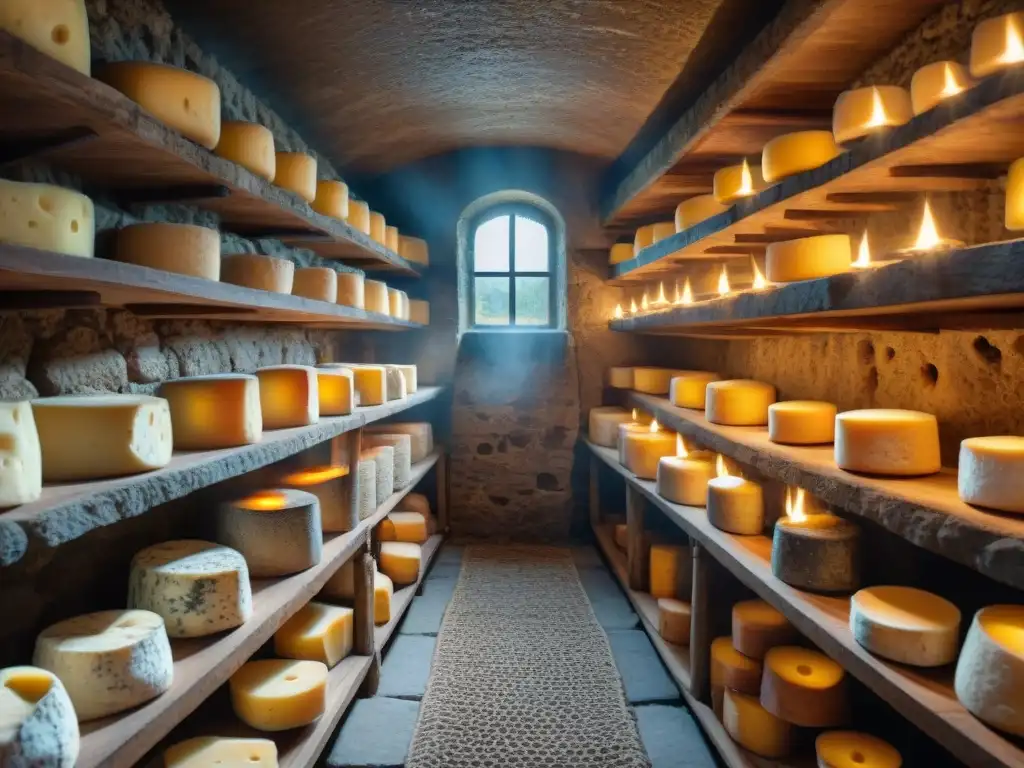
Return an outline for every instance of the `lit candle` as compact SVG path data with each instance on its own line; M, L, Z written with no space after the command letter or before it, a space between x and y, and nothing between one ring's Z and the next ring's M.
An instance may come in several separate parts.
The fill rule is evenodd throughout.
M659 289L658 294L656 298L653 303L656 306L663 306L669 303L665 293L664 281L659 282Z
M858 248L858 254L857 259L850 264L854 268L862 269L871 267L871 255L867 228L865 228L863 235Z
M631 298L630 311L630 315L636 315L638 311L637 305L635 299L636 298Z
M751 263L753 274L752 287L751 285L752 290L757 291L763 290L767 285L766 279L759 268L756 261L752 257Z
M617 304L614 311L614 319L623 319L624 315L623 310L621 304Z
M903 255L911 255L964 246L962 241L944 237L939 233L929 201L925 199L921 223L916 240L912 246L899 252Z
M729 294L730 290L730 285L726 266L723 264L718 282L717 289L719 296L725 296Z
M285 476L281 482L282 487L303 490L316 496L319 502L323 530L327 532L346 532L351 530L353 522L351 518L351 499L345 496L343 478L348 475L348 468L343 466L322 466L294 472Z
M648 296L646 288L642 296L641 305L641 311L645 312L649 311L649 301Z
M675 434L661 430L657 420L653 420L646 431L630 431L625 434L624 445L624 466L641 479L656 479L659 462L662 457L674 455L676 448Z
M771 562L773 574L783 582L799 588L817 592L839 593L856 591L860 583L860 530L855 524L819 509L809 515L805 509L806 503L804 489L787 489L786 516L776 522L773 538Z
M694 300L690 280L687 276L684 282L682 293L677 298L675 304L687 306L692 304Z
M975 77L984 77L1002 69L1024 62L1024 13L1019 11L981 21L975 28L973 33L969 66L971 74Z
M659 462L657 472L657 491L660 496L675 503L689 506L702 507L706 504L708 482L715 476L714 453L707 451L687 451L681 435L676 435L676 455L662 457Z
M620 464L625 465L625 439L628 434L635 432L643 432L649 430L650 419L647 418L645 414L640 414L637 408L633 408L631 415L631 420L625 423L619 424L617 433L616 446L618 452Z
M732 533L743 535L755 535L761 533L764 523L764 503L761 485L729 473L723 458L720 454L716 462L717 477L710 479L707 484L707 513L709 522L717 528Z

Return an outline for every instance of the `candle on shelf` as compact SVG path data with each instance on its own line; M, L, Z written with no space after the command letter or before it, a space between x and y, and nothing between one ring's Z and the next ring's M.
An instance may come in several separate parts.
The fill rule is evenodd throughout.
M630 315L636 315L638 312L637 304L636 303L635 298L631 298L630 309Z
M688 306L693 304L693 294L690 280L688 276L684 282L682 293L678 295L674 304L679 305Z
M920 68L914 73L911 83L911 97L914 114L918 115L931 109L944 100L963 92L970 84L970 78L965 68L956 61L936 61Z
M641 479L655 479L660 458L673 455L676 449L675 433L662 431L658 422L653 420L646 431L626 431L624 438L624 466Z
M743 535L756 535L761 533L764 523L764 505L761 485L729 473L723 458L720 454L716 461L716 476L707 482L707 514L709 522L717 528L731 533Z
M905 257L911 257L939 251L962 247L964 242L956 239L944 237L939 232L930 203L926 198L924 204L921 223L914 243L911 247L897 251L897 255Z
M786 516L776 522L772 545L771 561L773 574L782 581L792 586L817 592L833 593L852 592L860 586L860 529L853 523L818 509L812 514L807 514L804 489L789 488L786 499Z
M715 199L721 204L725 205L753 195L768 187L762 175L762 169L760 165L751 166L745 158L741 164L721 168L714 174L713 183L713 191Z
M721 297L727 296L730 291L730 285L726 266L723 264L719 278L717 288L718 295Z
M666 456L660 459L657 471L657 492L661 497L678 504L699 507L706 505L708 490L708 483L715 475L715 453L708 451L688 451L681 436L676 434L676 455Z
M834 429L837 407L831 403L816 401L784 401L770 404L768 414L768 427L769 439L773 442L782 444L801 445L832 444L834 438Z
M623 319L624 315L623 310L621 304L617 304L614 310L613 315L613 319Z
M751 257L751 264L753 275L751 290L756 291L763 290L767 285L767 281L759 268L757 262Z
M1005 68L1024 62L1024 12L1020 11L981 21L973 31L969 65L971 74L975 77L983 77Z
M322 466L289 473L282 479L281 486L305 491L314 495L319 500L322 528L324 532L347 532L352 528L351 511L351 499L345 497L343 478L348 475L349 469L343 466Z
M665 293L664 280L659 283L658 295L653 302L654 306L662 307L667 306L669 303Z
M625 439L626 435L634 432L641 432L649 430L650 421L645 414L641 414L635 407L631 413L631 420L618 426L616 446L618 453L619 463L625 465Z
M869 241L868 230L865 228L864 232L859 245L857 259L851 263L851 267L858 269L866 269L872 266L870 246Z

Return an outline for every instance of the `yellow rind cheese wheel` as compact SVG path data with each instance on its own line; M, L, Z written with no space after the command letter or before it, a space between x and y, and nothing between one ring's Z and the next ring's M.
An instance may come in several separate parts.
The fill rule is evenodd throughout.
M654 229L654 225L646 225L636 229L634 244L634 256L640 253L639 252L653 243Z
M724 699L722 717L726 731L741 747L766 758L783 758L791 752L792 726L766 710L755 697L732 690L726 689L723 693Z
M815 742L815 747L819 768L902 768L902 759L900 753L888 743L872 735L849 731L829 731L819 735Z
M769 406L768 415L769 440L776 443L795 445L812 445L829 444L833 442L837 407L831 403L816 401L786 401L774 403Z
M786 134L775 138L768 142L763 149L761 166L765 182L772 183L796 174L822 166L838 156L840 152L830 131L824 130L810 130Z
M938 427L935 416L922 412L894 409L866 409L840 413L836 418L836 429L834 453L836 464L847 471L896 476L917 476L937 473L941 467Z
M270 130L259 124L240 121L227 121L222 124L220 137L214 152L219 156L234 162L267 181L273 182L276 174L276 158L274 138Z
M833 727L841 724L847 719L848 709L845 671L840 665L819 652L796 646L775 646L765 654L760 696L761 705L768 711L791 724L807 727Z
M945 99L950 97L970 86L971 80L967 71L958 61L936 61L918 69L913 76L911 83L911 98L914 114L918 115L929 110Z
M708 382L706 390L706 417L711 423L735 426L762 426L768 423L768 408L775 400L775 387L767 383L751 380L725 380Z
M883 85L881 86L868 86L845 91L839 95L833 109L833 135L837 144L842 145L884 128L902 125L908 122L914 115L909 91L899 86Z
M296 194L308 203L313 203L317 194L317 160L310 155L298 152L276 152L276 170L274 184Z
M342 220L347 219L349 214L349 189L346 183L334 180L322 180L317 182L315 197L311 204L313 210L323 215Z
M705 220L728 210L728 206L721 203L712 195L701 195L685 200L678 204L675 213L675 227L677 232L681 232Z
M849 236L844 234L829 234L771 243L766 251L766 275L768 280L774 283L785 283L827 277L849 271L852 261L852 248Z

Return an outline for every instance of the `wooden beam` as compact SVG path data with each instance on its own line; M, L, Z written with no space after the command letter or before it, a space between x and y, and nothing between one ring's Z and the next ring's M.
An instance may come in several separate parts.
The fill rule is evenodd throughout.
M627 558L629 581L630 588L641 591L646 591L648 582L649 566L648 539L646 534L644 516L646 503L641 495L634 488L627 486L626 493L627 531Z
M690 662L691 693L697 699L706 703L710 700L710 645L713 638L711 611L712 598L710 592L708 557L704 554L702 545L696 542L692 545L692 561L693 579L691 603Z

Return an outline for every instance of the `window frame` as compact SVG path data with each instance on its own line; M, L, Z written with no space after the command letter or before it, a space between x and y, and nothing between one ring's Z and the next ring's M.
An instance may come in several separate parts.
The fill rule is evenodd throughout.
M469 261L468 311L470 329L482 331L522 331L552 329L559 327L557 304L559 285L557 266L556 226L552 217L539 207L522 202L495 203L471 219L468 231L467 246ZM500 272L489 271L478 271L476 267L476 236L478 228L487 222L503 216L509 216L509 270ZM521 216L541 224L547 230L547 271L517 271L515 263L515 216ZM494 277L509 280L509 322L504 324L485 324L476 322L476 281L477 277ZM515 283L517 277L545 277L548 281L548 322L544 324L516 324L516 294Z

